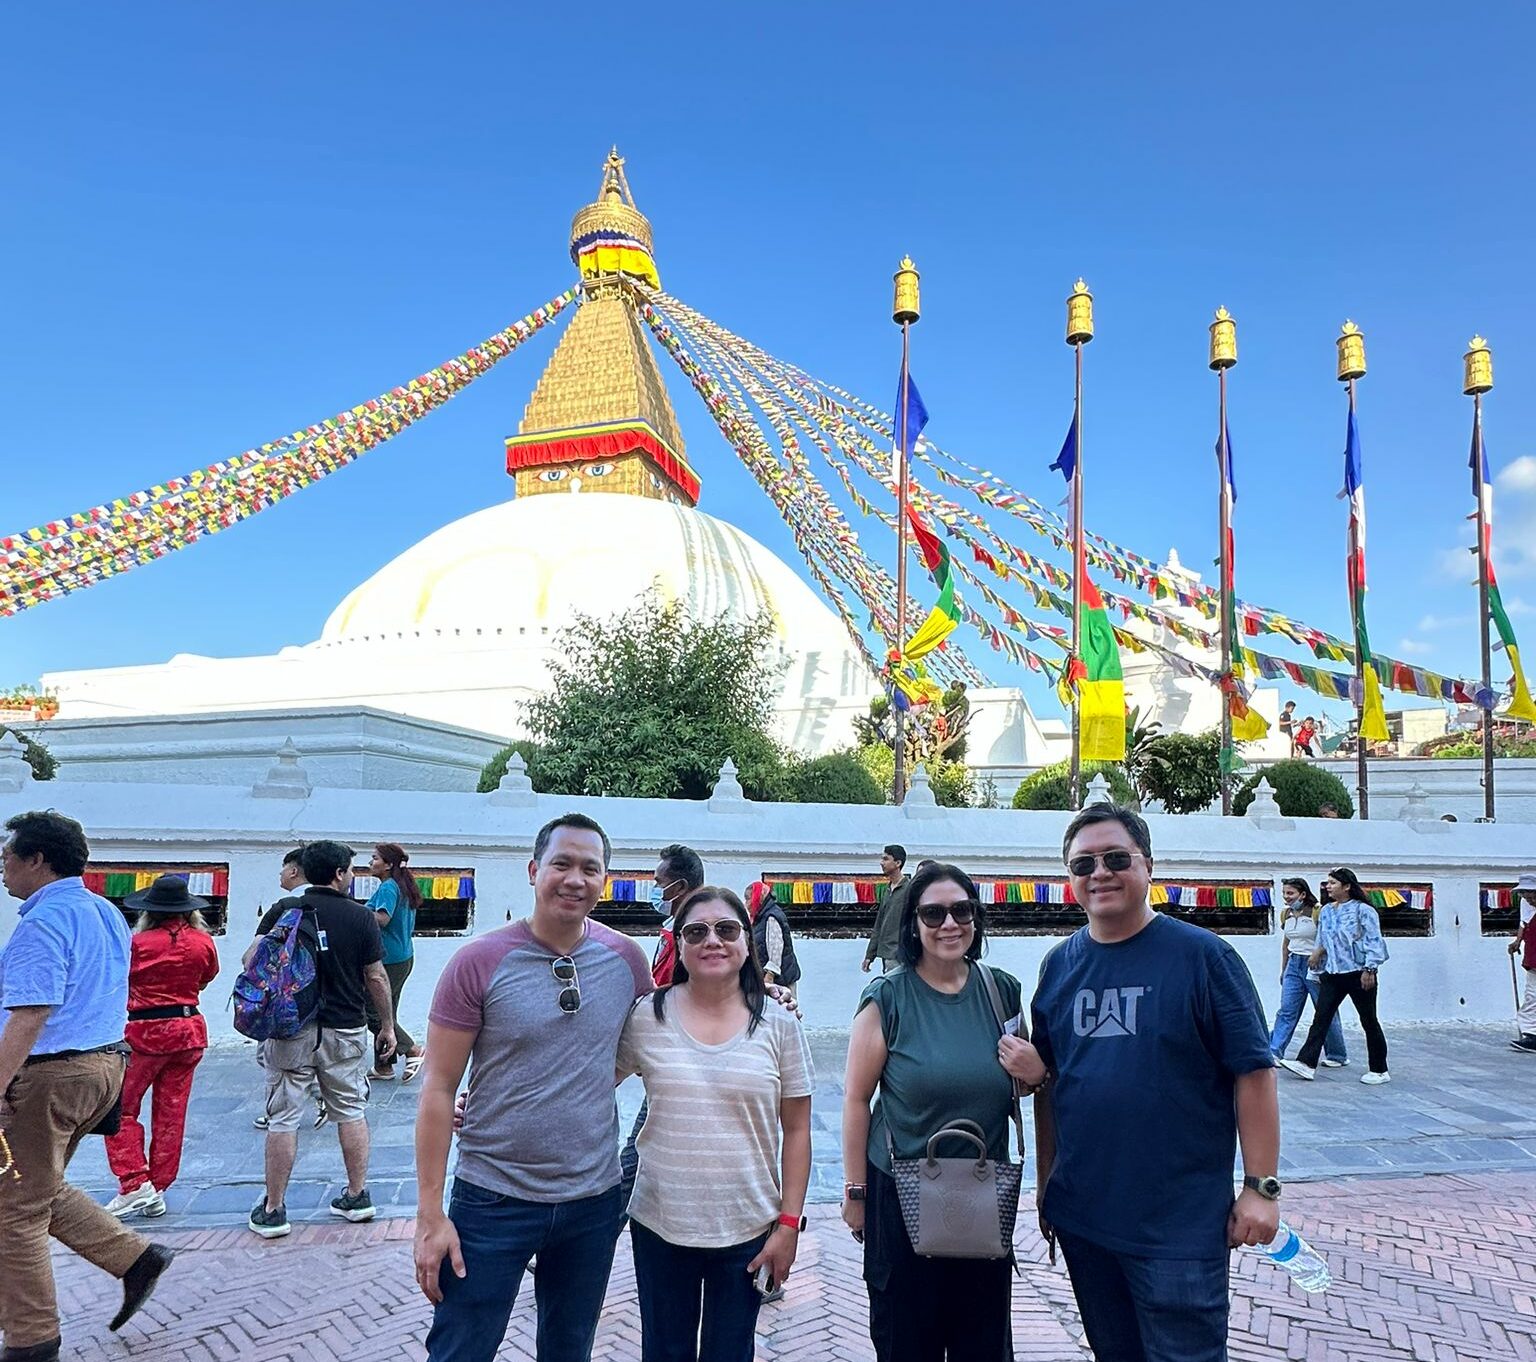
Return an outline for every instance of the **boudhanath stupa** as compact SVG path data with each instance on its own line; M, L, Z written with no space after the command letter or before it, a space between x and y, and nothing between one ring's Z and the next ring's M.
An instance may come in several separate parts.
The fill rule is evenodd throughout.
M60 703L47 741L76 771L134 779L153 763L158 778L213 781L222 761L269 759L279 736L291 736L303 752L358 714L402 716L413 723L388 741L423 744L428 731L452 732L476 752L520 735L520 705L545 689L556 637L579 614L603 617L629 607L644 590L684 603L695 618L768 612L785 670L775 706L780 740L806 756L846 747L881 684L847 622L794 569L747 532L698 508L704 480L690 457L637 305L633 280L659 290L651 224L635 204L617 152L605 164L599 195L573 218L569 249L581 276L576 308L504 450L516 495L437 529L402 552L335 604L317 640L264 656L216 658L181 653L160 664L54 672L41 678ZM972 716L967 762L1000 780L1067 755L1069 737L1063 719L1037 719L1020 688L994 685L973 668L968 677ZM1124 657L1128 703L1169 731L1210 729L1219 719L1217 691L1167 665L1169 649L1212 665L1213 659L1173 636L1157 638L1164 649ZM1197 580L1172 558L1163 568L1170 579ZM1254 703L1274 718L1274 693L1262 691Z

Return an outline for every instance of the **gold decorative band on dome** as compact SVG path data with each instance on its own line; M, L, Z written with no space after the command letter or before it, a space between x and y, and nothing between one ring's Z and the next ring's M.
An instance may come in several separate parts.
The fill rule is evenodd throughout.
M638 236L612 229L598 229L574 238L571 244L571 256L583 279L590 279L609 274L622 273L635 277L653 288L660 289L659 276L654 261L646 245Z

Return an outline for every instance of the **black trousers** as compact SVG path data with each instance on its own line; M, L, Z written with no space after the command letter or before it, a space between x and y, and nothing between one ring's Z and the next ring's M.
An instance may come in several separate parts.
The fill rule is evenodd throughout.
M863 1271L870 1300L870 1333L878 1362L1010 1362L1012 1355L1011 1324L1011 1260L944 1259L919 1257L912 1248L902 1217L894 1179L872 1166L868 1167Z
M1385 1037L1377 1017L1377 987L1367 990L1361 985L1362 971L1341 974L1321 973L1312 1024L1305 1041L1297 1055L1298 1061L1310 1068L1317 1066L1328 1027L1347 996L1352 1002L1366 1036L1370 1072L1387 1072L1387 1046Z

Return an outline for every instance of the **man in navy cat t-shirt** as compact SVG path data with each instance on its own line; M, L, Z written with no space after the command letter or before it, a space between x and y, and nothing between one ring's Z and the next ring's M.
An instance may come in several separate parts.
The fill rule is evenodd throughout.
M1072 820L1062 845L1074 895L1089 923L1047 955L1032 1006L1034 1043L1053 1077L1035 1103L1042 1229L1053 1230L1063 1249L1090 1346L1099 1358L1125 1362L1218 1362L1227 1357L1229 1248L1270 1241L1278 1224L1279 1113L1264 1013L1248 970L1231 946L1211 932L1154 912L1147 899L1153 866L1148 826L1131 810L1094 804ZM1241 1141L1245 1185L1234 1198L1234 1156Z

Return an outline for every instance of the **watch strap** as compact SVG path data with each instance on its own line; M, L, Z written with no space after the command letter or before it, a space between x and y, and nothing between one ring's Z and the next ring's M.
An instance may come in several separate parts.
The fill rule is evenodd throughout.
M804 1215L796 1216L781 1213L777 1222L779 1226L793 1229L799 1232L804 1232L807 1224L807 1219Z

